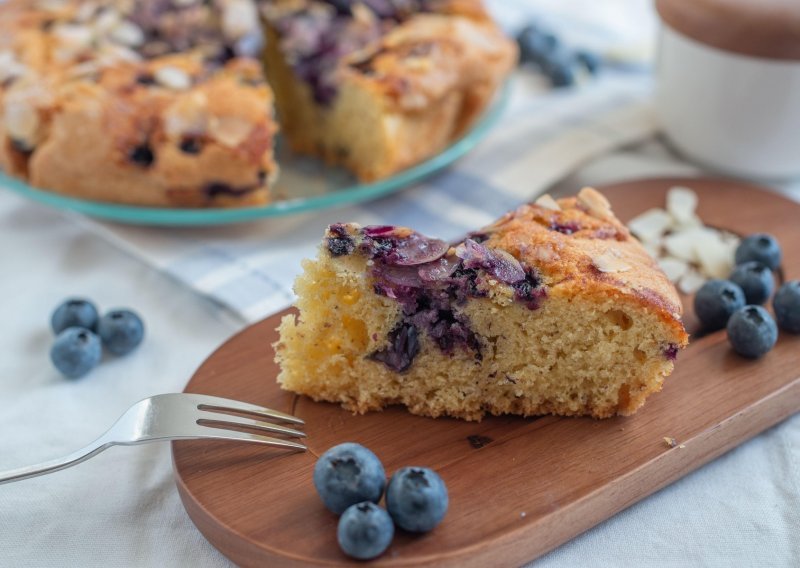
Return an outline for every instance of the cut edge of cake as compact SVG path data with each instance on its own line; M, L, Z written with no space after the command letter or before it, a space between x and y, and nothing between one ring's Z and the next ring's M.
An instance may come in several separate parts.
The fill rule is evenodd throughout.
M681 321L681 301L662 271L615 217L603 196L587 187L577 197L559 200L546 199L521 207L454 246L404 228L331 224L316 260L306 260L295 285L299 314L285 315L279 327L280 339L275 346L282 388L361 413L400 403L416 414L479 420L485 415L587 415L600 418L634 413L673 370L675 356L689 341Z
M275 93L276 107L282 130L293 151L321 158L329 164L347 167L362 181L373 181L384 178L433 156L463 135L489 105L516 61L516 47L475 2L451 2L440 3L451 8L446 13L419 13L400 23L377 41L342 58L334 70L337 94L324 103L317 100L310 84L297 76L280 48L281 38L267 17L266 69Z

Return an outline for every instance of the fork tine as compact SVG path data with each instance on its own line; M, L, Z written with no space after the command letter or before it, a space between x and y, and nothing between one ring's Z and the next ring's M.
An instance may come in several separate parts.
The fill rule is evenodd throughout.
M297 417L284 413L260 406L226 398L207 395L191 394L192 399L195 401L199 409L204 410L219 410L241 412L256 415L262 417L275 419L294 424L304 424L303 420Z
M273 433L282 434L294 437L306 437L306 433L298 430L267 422L245 418L233 415L226 415L219 414L204 409L200 411L200 417L198 424L212 423L224 426L233 425L242 426Z
M300 443L289 440L265 436L234 430L225 429L198 424L198 432L204 438L234 441L251 442L276 447L293 449L303 451L307 450L306 446Z

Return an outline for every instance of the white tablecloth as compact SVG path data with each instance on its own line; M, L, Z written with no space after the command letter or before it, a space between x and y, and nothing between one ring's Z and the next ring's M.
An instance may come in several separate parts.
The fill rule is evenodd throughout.
M229 297L218 292L241 275L230 268L199 281L158 254L176 244L167 231L143 229L127 230L57 213L0 190L0 298L4 298L0 326L0 398L4 403L0 418L0 470L63 455L96 437L132 402L159 392L180 391L196 367L219 344L244 325L282 303L269 299L243 307L229 301L240 297L242 289ZM796 416L540 559L536 566L800 566L800 416ZM221 567L230 565L195 529L182 507L173 483L168 445L113 449L75 468L0 488L0 566ZM557 131L577 138L553 137L536 156L563 159L543 177L540 168L528 173L535 182L527 191L540 191L601 151L605 153L559 184L553 191L571 193L582 185L653 174L698 173L697 169L675 159L655 140L609 153L612 148L652 133L642 92L634 86L629 104L613 122L627 138L616 135L577 114ZM49 317L54 305L70 294L92 297L104 308L128 305L143 314L148 329L145 344L132 356L106 361L82 381L64 381L47 359L50 345ZM265 231L284 231L295 236L282 242L295 252L310 250L320 235L318 225L301 234L295 230L308 216ZM250 228L190 234L202 244L209 238L233 244L252 235ZM576 0L569 2L538 0L561 13L569 3L568 15L589 14L596 2ZM604 30L612 29L632 3L608 0ZM368 207L367 213L382 218L401 210L382 202ZM565 96L562 107L569 116L569 99L593 98L591 92ZM628 26L614 32L633 34L629 46L636 43L636 30ZM394 198L402 206L422 190ZM625 113L637 120L626 126L619 123ZM570 149L580 154L580 160L566 161ZM296 269L295 260L285 260L288 274ZM516 176L525 176L524 164L517 164ZM795 198L800 194L787 184L786 191ZM584 28L599 21L587 16ZM585 137L587 123L589 131L603 136ZM325 215L312 217L320 226Z

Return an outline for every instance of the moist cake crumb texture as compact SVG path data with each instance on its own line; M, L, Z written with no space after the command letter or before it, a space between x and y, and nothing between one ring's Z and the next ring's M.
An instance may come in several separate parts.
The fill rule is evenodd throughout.
M403 227L334 224L329 227L316 259L304 261L304 272L295 283L299 315L288 315L282 321L276 349L281 387L320 400L336 402L355 412L378 410L392 404L403 404L413 413L435 417L447 415L476 421L487 414L558 415L588 415L600 418L634 413L671 372L679 350L687 344L678 295L658 266L613 214L604 196L587 187L576 196L550 203L524 205L453 246Z

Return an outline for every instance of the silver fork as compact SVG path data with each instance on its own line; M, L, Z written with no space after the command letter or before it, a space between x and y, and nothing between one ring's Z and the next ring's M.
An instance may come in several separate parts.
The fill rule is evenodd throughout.
M224 398L197 394L173 393L158 395L139 401L128 409L112 426L107 432L83 448L64 457L39 464L0 473L0 484L26 479L64 469L80 463L115 445L133 445L168 440L211 439L250 442L276 447L305 451L307 446L287 439L271 437L235 429L240 427L297 438L306 436L304 432L262 420L271 419L283 422L302 425L303 421L296 417L255 405ZM229 414L230 411L253 416L261 419L246 418Z

